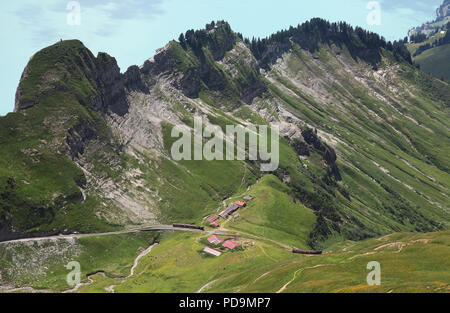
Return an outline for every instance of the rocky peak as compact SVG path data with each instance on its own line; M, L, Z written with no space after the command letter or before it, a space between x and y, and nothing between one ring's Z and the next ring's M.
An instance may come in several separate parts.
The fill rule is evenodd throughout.
M129 67L127 71L124 73L124 83L126 88L131 91L135 91L142 92L148 94L149 90L145 83L143 82L141 74L141 71L139 67L135 65L134 65L130 67Z
M231 50L240 36L242 39L242 35L234 33L228 23L224 21L214 22L214 21L206 25L205 29L195 31L191 30L187 31L185 35L181 34L179 39L180 43L184 49L191 48L197 56L201 57L204 53L203 48L208 49L215 61L221 60L224 57L226 52Z
M222 21L207 24L204 30L190 30L180 36L178 41L172 41L163 48L158 50L156 55L145 62L141 69L146 84L150 87L156 82L155 78L161 75L171 78L172 86L182 91L184 95L190 98L198 98L201 91L218 92L228 91L235 97L233 101L237 103L241 101L248 103L265 91L265 87L260 76L257 62L248 62L247 55L254 59L248 46L243 43L242 35L234 32L228 23Z
M31 58L23 73L16 93L15 108L16 112L30 108L49 98L61 98L62 94L75 95L79 103L85 106L89 106L97 111L104 113L111 112L121 115L127 114L128 108L123 77L115 59L105 53L100 53L96 58L78 39L68 41L62 41L40 51Z
M83 77L89 80L95 80L95 58L90 51L86 49L80 41L74 40L69 41L62 41L44 49L36 53L30 60L23 73L16 93L15 108L15 112L29 108L39 103L42 98L49 96L58 91L68 91L70 83Z

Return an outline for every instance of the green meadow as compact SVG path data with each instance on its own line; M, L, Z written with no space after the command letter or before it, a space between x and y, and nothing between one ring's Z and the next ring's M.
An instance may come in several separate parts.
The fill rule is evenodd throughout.
M201 252L204 246L200 241L206 236L197 234L166 234L162 236L160 244L153 249L150 254L141 259L134 276L124 280L112 279L99 274L92 277L93 283L79 289L79 292L107 292L108 287L114 285L114 292L223 292L227 293L236 292L334 292L448 292L450 287L450 276L448 272L450 249L449 232L419 234L400 233L360 242L349 242L336 244L319 256L294 255L290 251L263 239L251 239L244 247L243 251L227 252L219 257L206 256ZM381 264L381 286L370 286L366 283L369 272L366 265L373 260Z
M238 230L262 237L274 240L293 247L301 248L305 249L309 248L308 243L309 235L316 221L316 216L312 210L297 202L290 196L291 189L285 185L276 177L272 175L265 175L248 193L256 198L249 202L246 207L238 211L240 217L226 224L226 228L234 229Z

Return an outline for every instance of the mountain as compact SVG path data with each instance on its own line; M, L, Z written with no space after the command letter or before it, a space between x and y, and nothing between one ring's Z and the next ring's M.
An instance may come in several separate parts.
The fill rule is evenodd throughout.
M277 33L268 38L248 40L233 31L227 22L209 23L204 30L190 30L161 49L141 66L132 66L122 74L114 58L103 52L95 56L78 40L61 41L36 53L25 68L16 95L15 111L0 120L0 241L57 234L106 232L175 222L204 224L204 219L243 194L255 194L257 200L235 220L226 222L227 229L260 242L268 241L304 249L323 249L346 240L363 240L397 232L433 232L447 230L450 225L449 202L449 111L450 85L418 70L411 63L411 57L402 45L388 42L378 35L343 23L330 23L320 19L314 19L301 25ZM192 131L195 117L201 117L205 125L218 125L224 131L226 125L276 125L280 127L279 168L271 173L261 172L259 161L174 161L170 152L175 139L170 136L174 125L182 125ZM0 268L6 281L13 276L7 259L23 250L0 250L5 259ZM104 245L93 243L99 238L76 240L77 247L83 251L81 242L94 248ZM173 242L193 240L189 235L168 236L161 239ZM147 239L129 237L138 246ZM67 251L64 245L54 251Z
M437 16L435 21L424 24L420 27L413 28L409 33L410 42L407 46L413 58L414 63L420 66L423 71L444 80L450 81L450 66L448 61L450 58L450 2L445 0L443 4L437 9L436 14Z
M288 185L294 198L315 211L319 221L311 236L312 243L336 236L353 239L361 239L395 231L432 231L446 228L448 224L448 117L448 85L419 73L403 58L402 51L376 35L344 24L332 24L317 19L260 41L245 41L224 22L207 25L205 30L187 32L181 42L172 41L140 67L132 66L122 75L115 59L102 52L96 57L79 41L64 41L44 49L33 56L26 68L17 91L15 112L0 120L2 160L1 199L2 239L72 231L91 232L132 226L176 221L195 222L215 208L222 199L251 184L262 174L254 163L238 161L189 161L174 162L169 155L172 126L180 124L192 125L193 116L202 116L205 122L218 125L272 123L280 124L282 134L280 167L275 174Z

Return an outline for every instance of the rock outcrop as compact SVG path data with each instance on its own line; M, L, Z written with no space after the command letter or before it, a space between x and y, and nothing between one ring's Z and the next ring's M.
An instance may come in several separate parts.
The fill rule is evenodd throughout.
M125 115L128 111L129 106L126 99L125 84L124 76L122 75L115 59L104 53L99 53L99 54L96 60L98 81L102 98L102 109L105 114L109 111L121 116Z

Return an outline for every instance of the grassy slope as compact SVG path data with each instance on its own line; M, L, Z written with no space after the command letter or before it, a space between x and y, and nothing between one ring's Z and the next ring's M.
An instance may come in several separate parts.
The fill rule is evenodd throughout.
M305 258L297 264L290 264L282 266L246 291L254 291L266 288L278 280L279 276L290 277L294 280L286 287L285 292L448 292L450 287L450 276L448 272L450 250L449 231L439 233L417 234L402 233L348 245L340 245L332 248L327 254L318 258ZM366 277L370 271L365 268L370 261L378 261L381 266L381 286L367 286Z
M414 62L420 65L421 70L425 72L433 75L439 78L443 78L448 81L450 80L450 66L448 61L450 58L450 44L445 45L433 48L426 51L421 54L414 59Z
M251 190L250 194L256 198L253 201L249 202L248 207L240 211L240 218L233 222L229 222L225 227L250 233L258 236L267 238L293 246L300 248L308 249L309 234L313 227L316 217L312 211L300 203L295 203L290 195L290 189L277 178L271 174L263 177Z
M389 104L372 97L368 88L348 73L341 70L341 64L336 55L326 47L322 47L318 54L321 62L327 65L320 67L300 50L296 50L284 59L289 68L282 78L275 69L271 74L276 83L270 87L272 92L286 103L291 112L312 125L318 125L328 133L340 139L343 142L335 147L340 154L338 160L343 178L342 185L346 187L351 196L351 201L338 195L335 199L339 205L341 213L353 216L352 225L381 234L391 231L406 231L411 230L430 231L439 227L436 221L448 226L448 213L426 200L427 195L433 195L433 199L442 207L448 207L449 176L447 175L449 138L442 125L450 125L447 115L438 113L448 110L448 84L429 78L419 72L413 72L408 65L399 66L404 72L402 79L415 87L414 95L401 99L380 83L381 90L396 99L397 103ZM319 104L297 86L307 79L320 79L329 93L329 103ZM331 89L325 71L335 79ZM387 53L384 61L386 66L392 61ZM419 121L419 125L411 121L406 115L412 116ZM424 173L416 169L424 169L424 172L431 173L432 180ZM407 135L396 133L392 127ZM413 163L414 169L405 162ZM353 66L364 66L354 62ZM379 168L374 162L378 163L383 169ZM390 171L388 176L383 170ZM338 105L333 105L333 101L337 101ZM420 126L427 125L428 130ZM347 229L351 230L352 224Z
M146 165L141 167L150 188L157 190L162 200L159 204L162 213L161 220L171 222L199 223L203 217L214 210L220 205L222 200L241 190L246 190L248 186L254 183L259 175L255 169L245 162L235 161L187 161L175 162L168 158L162 158L157 161L158 165L149 167ZM170 156L170 149L175 139L170 136L171 131L173 126L168 123L163 123L163 135L166 152ZM147 164L151 164L150 160Z
M436 47L426 50L415 57L414 55L419 48L427 44L432 45L438 40L444 37L445 34L438 33L421 43L411 43L406 45L413 58L414 63L419 64L422 71L430 74L440 79L444 78L446 81L450 81L450 67L448 64L450 49L450 45L445 45Z

